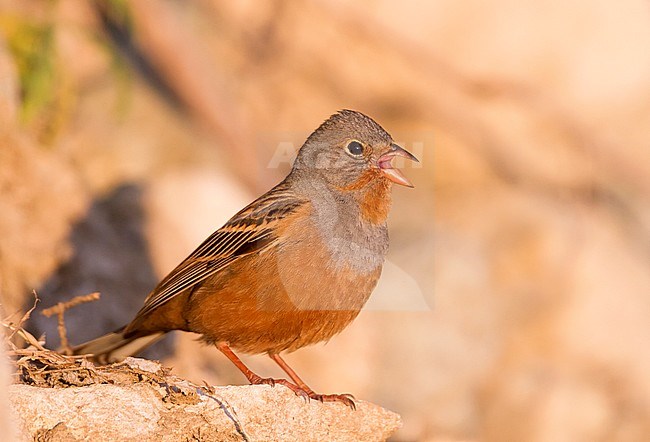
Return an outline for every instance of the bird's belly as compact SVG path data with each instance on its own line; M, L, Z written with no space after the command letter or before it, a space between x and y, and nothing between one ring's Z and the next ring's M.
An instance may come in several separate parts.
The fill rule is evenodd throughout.
M317 238L309 238L313 244L292 247L290 243L283 248L244 258L200 285L190 297L189 309L184 316L191 319L188 323L190 330L201 334L204 340L210 343L226 341L235 349L248 353L292 351L304 346L329 339L348 325L358 314L373 290L381 272L381 265L369 271L361 271L346 265L336 265L332 263L330 252L319 244Z

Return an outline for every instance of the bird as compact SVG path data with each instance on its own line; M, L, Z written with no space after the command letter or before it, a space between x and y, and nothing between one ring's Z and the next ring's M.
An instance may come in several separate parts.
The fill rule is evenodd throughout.
M397 144L377 122L361 112L345 109L334 113L310 135L298 151L290 172L285 179L241 210L202 243L151 291L132 321L118 330L75 347L72 351L104 365L136 354L170 331L179 330L196 333L205 344L216 346L244 375L250 384L284 385L308 401L340 402L355 410L355 398L349 394L320 394L313 391L282 358L280 354L331 339L356 318L377 284L388 248L387 218L390 210L392 184L414 187L410 180L391 163L395 157L402 157L418 162L415 156ZM267 354L292 380L260 377L244 364L234 351L247 354Z

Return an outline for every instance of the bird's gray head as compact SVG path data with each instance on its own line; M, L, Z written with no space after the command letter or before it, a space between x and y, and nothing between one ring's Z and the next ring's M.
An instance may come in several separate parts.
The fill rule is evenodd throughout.
M402 156L418 162L414 156L396 144L387 132L371 118L359 112L350 110L341 110L322 123L308 138L299 151L291 174L307 174L311 177L317 177L323 180L329 185L343 191L358 190L378 180L387 185L391 182L411 187L411 183L399 170L392 167L391 160L396 156Z

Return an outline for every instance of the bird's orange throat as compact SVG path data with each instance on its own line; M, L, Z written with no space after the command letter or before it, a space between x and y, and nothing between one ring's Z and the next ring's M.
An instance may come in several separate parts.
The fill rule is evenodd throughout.
M391 183L375 170L371 169L363 174L357 181L341 189L341 190L354 192L356 201L359 205L361 217L366 221L373 224L382 224L386 222L391 204Z
M361 216L367 221L374 224L381 224L385 223L390 209L391 201L390 187L389 183L379 182L371 185L366 192L363 193L360 202Z

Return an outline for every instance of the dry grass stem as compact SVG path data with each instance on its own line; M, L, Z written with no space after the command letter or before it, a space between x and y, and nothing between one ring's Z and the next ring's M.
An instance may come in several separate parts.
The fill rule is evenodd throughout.
M72 351L67 338L67 332L64 315L66 310L85 303L94 301L100 298L100 292L96 292L86 295L77 296L70 300L65 302L61 302L49 308L43 310L41 313L48 318L56 313L58 322L57 327L61 344L61 352L67 355L71 355Z

